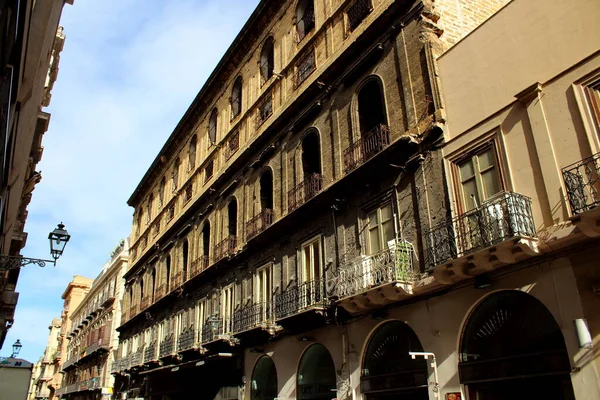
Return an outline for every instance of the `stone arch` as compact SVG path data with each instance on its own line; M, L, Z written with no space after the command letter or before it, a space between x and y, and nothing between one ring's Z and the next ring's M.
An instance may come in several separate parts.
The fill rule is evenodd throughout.
M277 371L274 363L271 357L265 354L259 357L255 364L252 374L250 398L253 400L272 400L276 398L278 394L278 388Z
M334 395L337 390L337 378L335 366L332 358L327 348L318 342L309 346L303 353L299 362L296 383L297 392L296 397L299 400L329 400L337 396Z

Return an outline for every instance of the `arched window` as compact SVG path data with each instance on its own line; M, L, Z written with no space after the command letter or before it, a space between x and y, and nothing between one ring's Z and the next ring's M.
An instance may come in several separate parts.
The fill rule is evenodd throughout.
M189 247L187 239L183 241L182 250L182 268L183 280L184 282L187 278L188 272L188 269Z
M536 298L524 292L513 290L507 290L494 293L485 298L472 312L465 325L461 340L459 363L459 374L461 383L467 386L470 398L485 399L528 398L575 399L570 377L570 363L561 329L548 309Z
M260 178L260 194L261 210L273 210L273 176L272 172L270 168L267 168L262 174Z
M334 398L337 390L336 381L336 371L334 363L328 350L322 344L313 344L303 354L299 364L297 376L297 399L302 400L329 400Z
M235 81L232 88L231 101L231 119L235 118L241 113L242 105L242 80L241 76L238 76Z
M210 224L207 220L203 226L202 233L202 250L203 250L202 254L205 258L207 262L207 260L210 254Z
M173 191L174 191L178 188L179 180L179 176L180 160L181 159L177 158L174 165L172 178L173 184Z
M238 215L237 217L238 212L237 201L234 196L229 202L228 207L228 233L230 237L237 237L237 221Z
M273 75L274 69L274 41L272 37L269 37L265 42L262 48L260 61L260 65L261 83L263 84L267 82Z
M152 281L151 282L151 298L152 302L154 301L154 297L156 288L156 268L152 268L151 277Z
M161 179L159 186L158 193L158 206L161 207L164 205L164 196L165 192L166 180L164 176Z
M144 295L144 281L143 277L141 277L139 283L140 300L143 301Z
M418 338L412 329L405 322L391 321L380 326L369 340L363 360L361 383L361 391L365 394L367 400L380 398L380 396L387 398L408 398L416 400L429 400L427 383L428 377L427 363L424 358L420 357L413 360L409 352L422 352L423 348Z
M152 213L154 198L152 193L151 193L148 200L147 210L148 210L146 218L148 224L151 221Z
M168 293L170 290L171 269L171 259L169 255L167 255L165 262L165 284L164 282L165 288L165 293Z
M307 134L306 134L302 142L302 166L304 178L305 179L314 174L321 175L321 164L320 143L319 136L316 130L312 130Z
M300 0L297 7L296 12L296 22L297 42L301 41L308 33L314 29L315 25L314 5L313 0Z
M142 225L143 212L143 208L140 208L138 212L136 225L136 233L139 235Z
M209 126L208 133L209 141L211 145L216 143L217 131L218 116L218 112L217 108L213 108L210 115L209 120Z
M368 80L365 84L363 84L358 93L358 112L361 137L364 136L368 133L380 125L387 125L387 120L385 111L384 100L381 81L377 78L373 78Z
M190 171L194 169L196 164L196 155L197 143L197 139L196 135L194 135L191 140L189 146L188 157L188 161L189 169Z
M274 400L278 394L278 388L277 373L275 365L271 357L264 355L258 359L252 374L251 389L251 400Z

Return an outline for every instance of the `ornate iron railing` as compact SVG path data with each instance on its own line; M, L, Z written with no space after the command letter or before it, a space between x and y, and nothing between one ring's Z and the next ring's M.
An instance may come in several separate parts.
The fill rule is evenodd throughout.
M215 262L230 256L234 254L236 249L237 243L237 237L232 235L223 240L217 244L214 248L214 258Z
M249 220L246 224L246 229L247 241L255 237L262 232L267 228L273 224L274 218L274 211L271 209L264 209L258 214Z
M144 349L142 345L137 351L132 354L131 363L131 367L139 366L143 364L144 362Z
M156 341L153 341L147 345L144 351L144 363L157 360L156 359Z
M600 184L600 153L597 154L563 168L562 172L569 202L573 215L577 215L600 205L600 198L599 194Z
M304 11L304 15L297 21L296 26L296 37L297 43L301 41L305 38L308 33L314 29L315 25L314 7L312 2L306 2L307 7Z
M169 290L172 291L182 286L185 281L185 276L183 271L178 271L173 277L171 281L171 284Z
M136 303L135 305L131 306L129 310L129 317L132 318L136 316L139 312L139 307Z
M454 218L441 223L425 233L428 247L426 264L431 267L447 262L453 259L467 255L518 236L529 237L536 237L536 231L531 208L531 199L521 194L510 192L503 192L485 202L477 208Z
M318 194L322 189L322 183L323 179L321 174L313 173L306 178L305 180L301 182L288 192L288 212L291 212Z
M192 349L196 345L197 330L192 328L187 328L182 332L181 332L178 338L178 342L177 347L179 352Z
M266 97L258 107L257 112L255 123L255 129L257 129L272 115L273 109L273 103L271 94L269 92Z
M361 137L346 149L344 151L343 156L345 173L349 173L379 153L391 144L391 136L389 127L383 124L379 124Z
M174 349L175 339L174 334L169 334L171 335L164 339L160 342L159 351L159 358L162 358L173 354L174 353Z
M348 9L347 11L349 30L352 31L361 23L372 10L372 5L371 0L356 0Z
M302 283L296 286L289 288L274 296L273 302L275 306L275 319L281 319L299 313L308 308L323 306L326 304L326 298L324 290L324 279L318 279L311 281Z
M224 333L223 317L214 316L207 319L204 324L202 328L202 344L209 343L219 339Z
M150 295L143 297L141 302L140 305L140 310L142 311L149 307L151 305L152 301L152 296Z
M294 87L297 87L303 82L315 71L316 67L315 57L315 53L314 49L312 49L300 59L297 64L296 71L294 75Z
M204 255L206 256L201 256L199 257L191 263L190 268L189 278L187 279L190 279L196 276L208 268L210 264L209 257L210 256Z
M399 282L413 282L416 277L415 271L413 269L414 249L411 243L404 241L399 241L391 248L387 248L370 256L362 256L342 262L338 270L333 273L328 286L329 294L339 299L355 295L365 291L388 283Z
M163 298L166 294L166 285L164 284L160 284L155 290L154 300L155 302L160 299Z
M259 302L259 303L248 305L235 311L233 317L233 332L238 333L269 324L272 320L272 308L270 302Z
M110 373L113 374L114 374L121 371L120 360L121 359L115 359L111 365Z
M224 150L224 156L226 160L228 160L236 153L239 148L239 132L237 131L232 134L228 140Z

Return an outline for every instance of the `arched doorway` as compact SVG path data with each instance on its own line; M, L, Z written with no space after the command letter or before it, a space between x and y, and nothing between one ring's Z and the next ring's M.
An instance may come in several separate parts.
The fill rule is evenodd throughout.
M278 390L277 373L275 365L271 357L264 355L258 359L253 371L251 385L251 400L272 400L276 398L278 394Z
M304 353L299 364L297 376L297 400L330 400L337 397L336 372L334 363L328 350L322 344L312 344Z
M423 348L416 334L407 324L399 321L390 321L380 326L370 339L364 356L361 377L361 390L368 400L393 399L428 400L428 371L426 361L421 357L414 359L409 355L409 351L422 352Z
M468 318L461 340L459 371L461 383L466 385L470 399L484 400L511 399L511 400L534 399L571 400L575 398L570 378L570 363L561 330L548 309L538 300L532 296L520 291L502 291L490 295L476 307Z

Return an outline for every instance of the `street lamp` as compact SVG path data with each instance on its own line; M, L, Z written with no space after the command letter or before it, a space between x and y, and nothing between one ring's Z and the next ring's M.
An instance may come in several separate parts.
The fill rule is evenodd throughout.
M47 262L56 265L56 261L63 253L65 247L70 238L70 236L66 230L64 224L60 223L55 230L49 234L48 238L50 242L50 249L53 260L38 259L19 256L14 256L0 255L0 271L6 271L19 268L29 264L36 264L41 267L45 267Z
M17 339L17 341L12 345L13 351L11 358L15 358L19 353L22 347L22 345L19 339Z

